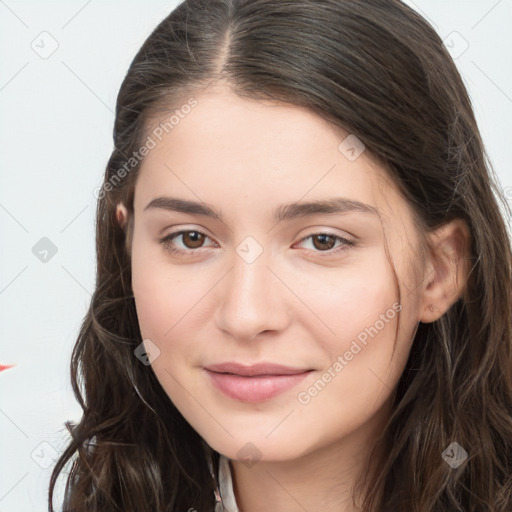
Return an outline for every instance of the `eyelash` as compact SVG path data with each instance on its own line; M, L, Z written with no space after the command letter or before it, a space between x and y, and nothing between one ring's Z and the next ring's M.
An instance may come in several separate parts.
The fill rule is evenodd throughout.
M175 248L171 244L173 239L181 235L188 233L197 233L207 238L211 238L200 230L192 229L194 230L181 230L167 235L158 241L164 246L166 250L174 254L182 255L188 257L192 257L194 252L196 252L202 248L184 250ZM334 255L346 250L351 247L353 247L357 244L352 240L350 240L335 234L327 232L320 232L316 233L313 233L301 239L299 243L319 235L325 235L335 239L337 241L343 242L342 244L336 248L323 251L316 250L315 252L319 253L321 257L325 257Z

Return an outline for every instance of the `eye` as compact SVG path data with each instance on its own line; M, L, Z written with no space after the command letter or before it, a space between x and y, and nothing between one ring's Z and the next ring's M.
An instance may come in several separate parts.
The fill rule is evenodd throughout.
M209 238L206 234L198 230L182 230L170 234L160 239L160 243L162 243L166 249L172 253L187 255L196 251L193 250L202 248L205 239ZM183 241L181 243L184 248L176 247L174 240L179 238Z
M309 240L311 240L313 249L315 249L315 252L327 253L326 256L336 254L349 248L355 246L355 242L335 234L329 233L315 233L303 238L299 243ZM336 247L336 242L340 243Z

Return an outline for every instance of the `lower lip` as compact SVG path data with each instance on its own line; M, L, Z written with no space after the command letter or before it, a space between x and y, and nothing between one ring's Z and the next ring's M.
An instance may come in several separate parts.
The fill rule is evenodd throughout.
M301 382L311 371L307 371L302 373L290 375L273 375L246 377L237 375L218 373L206 370L214 386L223 393L229 397L239 401L253 403L262 402L287 391Z

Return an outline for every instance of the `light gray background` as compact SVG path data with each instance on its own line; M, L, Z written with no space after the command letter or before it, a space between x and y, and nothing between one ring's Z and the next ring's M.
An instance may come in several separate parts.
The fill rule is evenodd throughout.
M80 411L72 396L68 373L70 353L93 289L95 276L94 229L95 203L94 190L100 185L105 166L112 149L113 114L117 92L131 59L157 23L177 5L177 1L141 1L71 0L50 2L0 0L0 139L1 157L0 216L1 249L0 294L0 364L16 364L14 368L0 373L0 512L46 511L46 492L52 461L65 442L64 420L80 418ZM470 92L487 150L510 199L512 188L510 119L512 112L511 30L512 0L483 0L467 1L445 0L408 0L409 4L426 16L449 46ZM45 248L42 238L47 237L57 249L56 253L34 255Z

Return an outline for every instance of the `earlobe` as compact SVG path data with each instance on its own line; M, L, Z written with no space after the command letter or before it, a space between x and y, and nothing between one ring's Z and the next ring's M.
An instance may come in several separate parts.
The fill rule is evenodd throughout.
M125 227L128 216L127 210L123 203L118 203L116 207L116 219L120 226L120 227L124 229Z
M430 246L430 260L427 272L425 276L425 285L423 289L422 306L419 320L425 323L433 322L438 319L463 295L468 277L469 270L468 266L470 241L470 234L467 224L461 219L455 219L439 228L428 235Z

